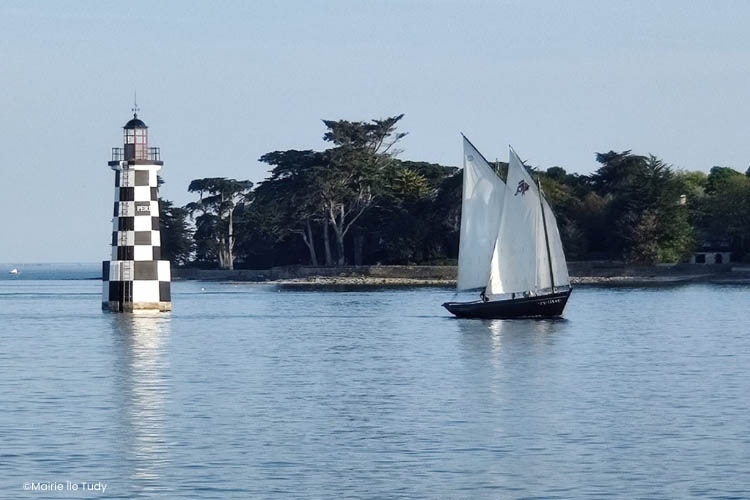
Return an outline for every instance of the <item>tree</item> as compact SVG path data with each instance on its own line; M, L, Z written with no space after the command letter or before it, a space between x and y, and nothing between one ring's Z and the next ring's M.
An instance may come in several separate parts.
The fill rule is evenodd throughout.
M589 237L585 227L581 223L584 213L584 204L580 198L575 195L573 188L568 183L569 177L565 170L559 167L551 167L545 172L540 171L539 176L544 194L554 211L566 256L570 258L580 258L586 255L590 248Z
M186 265L190 260L193 250L193 231L188 221L189 213L187 210L181 207L175 207L171 201L159 197L160 227L160 245L161 259L168 260L174 264L179 266ZM162 177L157 175L157 187L160 188L165 183Z
M433 237L437 240L443 252L444 256L453 259L458 259L460 227L462 202L463 170L451 167L445 167L450 170L449 175L440 181L437 187L430 218Z
M736 175L725 170L717 171L714 167L708 177L707 195L701 199L697 210L696 225L705 233L709 233L712 237L729 238L732 242L734 251L741 256L750 254L750 178L743 175Z
M405 116L401 115L369 122L358 122L322 120L328 129L324 136L324 140L333 143L334 148L327 150L328 166L316 176L316 183L321 196L324 211L333 230L337 248L337 264L342 265L346 263L345 237L357 221L375 202L383 168L387 165L398 152L394 147L407 133L396 132L396 124Z
M354 253L356 263L362 263L367 253L379 262L394 263L411 263L426 260L432 253L429 242L431 230L430 214L436 189L427 176L433 174L430 170L431 164L393 160L382 172L382 178L379 189L378 203L360 219L356 227ZM373 243L365 253L363 243L367 237Z
M443 261L456 256L460 221L462 178L447 188L448 184L456 177L457 168L426 162L393 159L383 171L384 180L377 205L356 226L370 241L370 250L364 256L376 261L395 264ZM457 185L457 191L452 190Z
M186 265L190 260L193 250L193 232L188 221L189 215L189 211L184 208L174 206L172 202L168 200L159 198L160 216L161 258L170 261L174 264L180 266Z
M711 168L707 179L705 188L707 193L712 194L716 192L723 187L726 183L731 181L731 179L744 177L743 174L733 169L726 167L715 166Z
M280 241L293 234L300 236L309 252L310 263L314 266L319 264L315 244L314 227L327 224L320 193L317 187L317 176L327 168L325 154L311 151L288 150L271 152L262 156L259 160L274 166L269 177L255 189L255 204L267 214L270 232ZM330 249L327 253L326 264L330 266Z
M235 240L233 219L236 208L240 205L250 201L251 195L252 182L245 180L241 181L220 177L216 178L205 178L192 180L188 188L189 193L199 193L199 201L190 203L185 207L195 219L196 225L196 241L197 245L200 256L211 258L214 254L218 259L219 267L223 269L234 269L234 250ZM195 218L195 212L201 213Z
M597 160L603 165L591 177L592 185L607 199L606 217L609 229L609 247L629 261L650 263L678 261L686 256L694 245L694 235L688 219L687 208L680 203L682 185L676 178L670 166L652 155L646 156L633 155L628 151L618 153L611 151L604 154L597 154Z
M565 182L567 174L564 168L557 166L547 168L546 172L546 176L551 179L561 184Z
M235 265L257 269L269 268L278 265L285 265L298 262L290 252L290 246L279 240L277 236L272 233L273 222L275 215L273 211L259 203L255 196L251 203L242 204L236 209L233 219L235 227L235 245L234 249ZM292 245L291 253L294 254Z

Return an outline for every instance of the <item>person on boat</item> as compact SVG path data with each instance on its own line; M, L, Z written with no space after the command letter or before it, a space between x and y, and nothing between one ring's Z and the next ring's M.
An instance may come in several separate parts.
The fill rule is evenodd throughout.
M484 302L489 302L489 298L486 295L484 290L480 292L480 297L483 303Z

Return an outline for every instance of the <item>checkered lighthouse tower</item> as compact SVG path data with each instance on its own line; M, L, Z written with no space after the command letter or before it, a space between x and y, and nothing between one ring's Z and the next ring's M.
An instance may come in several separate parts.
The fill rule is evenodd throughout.
M164 311L171 311L170 280L170 262L161 258L157 173L163 165L159 148L148 147L148 127L137 115L136 107L133 118L124 125L124 147L112 149L112 160L108 164L115 172L115 186L111 260L103 262L103 284L102 307L112 311L129 311L146 309Z

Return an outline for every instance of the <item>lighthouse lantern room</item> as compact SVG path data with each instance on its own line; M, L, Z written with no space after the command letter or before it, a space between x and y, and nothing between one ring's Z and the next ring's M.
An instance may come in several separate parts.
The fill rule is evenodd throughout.
M102 282L102 309L120 312L147 309L163 311L171 311L170 274L170 262L161 258L161 248L157 174L163 164L160 158L160 149L148 146L148 127L137 115L137 106L132 119L124 125L124 148L113 148L111 161L107 164L115 171L115 188L112 237L111 244L111 259L103 262Z

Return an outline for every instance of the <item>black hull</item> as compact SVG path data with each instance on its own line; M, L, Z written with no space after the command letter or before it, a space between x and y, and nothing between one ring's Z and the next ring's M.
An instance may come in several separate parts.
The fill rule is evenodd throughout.
M478 301L470 302L449 302L442 304L445 308L457 317L462 318L496 319L527 318L548 318L561 316L568 299L572 290L545 295L487 302Z

